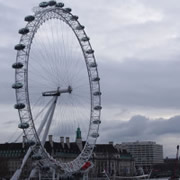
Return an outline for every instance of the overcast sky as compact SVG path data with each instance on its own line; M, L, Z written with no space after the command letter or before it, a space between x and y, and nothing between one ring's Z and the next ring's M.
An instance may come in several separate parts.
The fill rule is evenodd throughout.
M180 85L179 81L180 73L180 10L180 0L115 0L111 1L107 0L64 0L65 5L72 8L72 13L78 15L82 24L85 25L87 34L90 36L92 45L95 52L101 79L102 99L102 122L100 130L100 137L98 142L104 142L113 141L118 144L125 141L148 140L155 141L164 146L164 157L168 156L175 157L176 145L180 143ZM14 1L10 0L0 0L0 58L1 62L0 71L0 111L1 123L0 140L2 143L13 140L14 134L18 131L17 126L19 119L17 112L13 108L15 101L15 95L10 85L14 82L14 72L10 65L15 62L16 53L13 46L18 43L20 37L17 32L21 28L25 26L24 17L32 13L32 7L38 5L40 1L34 0L29 1L19 0Z

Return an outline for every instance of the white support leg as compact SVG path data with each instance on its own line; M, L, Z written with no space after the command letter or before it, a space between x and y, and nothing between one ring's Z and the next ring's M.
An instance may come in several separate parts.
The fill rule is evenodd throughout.
M50 113L54 105L54 100L53 101L47 112L46 113L37 131L38 137L41 133L44 126L46 123L48 119ZM53 98L54 99L54 98Z
M33 147L29 147L28 152L27 150L26 154L23 159L20 169L17 169L14 174L11 178L10 180L17 180L19 179L22 172L22 170L24 167L33 149L31 148ZM49 114L51 110L54 105L54 99L53 102L45 115L43 120L40 125L40 126L37 131L38 137L41 133L43 128L47 121ZM52 100L47 104L48 106L49 104Z
M41 180L41 171L39 169L39 180Z
M53 105L50 113L49 118L47 122L45 131L41 142L42 146L44 146L46 140L49 130L53 117L55 109L58 96L56 96L53 102Z
M52 180L55 180L55 173L56 175L54 168L52 171Z
M28 179L29 180L34 177L35 177L36 172L37 174L37 169L35 168L33 169L32 170Z
M32 151L32 148L30 147L27 152L23 159L20 169L17 169L13 176L12 176L10 180L18 180L19 179L22 172L22 170L26 163Z

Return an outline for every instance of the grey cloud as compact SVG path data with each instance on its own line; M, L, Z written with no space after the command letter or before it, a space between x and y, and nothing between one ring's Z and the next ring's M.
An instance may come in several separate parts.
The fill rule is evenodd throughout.
M179 108L180 106L179 102L180 96L179 90L180 86L178 82L178 78L180 74L180 63L178 60L170 61L160 61L156 60L148 61L141 61L134 59L129 60L127 59L122 62L110 61L101 62L100 67L100 71L101 81L103 96L103 103L107 106L112 106L112 104L130 106L152 107L163 108Z
M101 139L102 141L113 140L117 143L124 141L147 140L152 140L156 141L157 139L161 137L169 134L170 135L180 134L179 132L180 122L180 116L176 116L168 119L160 119L152 120L146 117L139 115L136 116L133 116L130 120L125 122L120 121L122 122L113 121L113 123L107 123L103 125L102 124L101 133Z
M1 33L8 33L13 32L14 28L18 27L18 25L20 25L23 21L23 16L21 15L23 15L22 11L19 11L19 9L16 9L9 6L5 4L0 3L0 20L2 28L0 30ZM16 21L19 20L21 18L22 16L22 22L20 21Z
M14 125L16 123L18 123L13 120L8 120L10 121L7 121L3 123L5 126Z
M149 133L153 133L157 135L170 134L179 134L180 120L180 116L176 116L174 117L173 117L167 120L161 119L157 120L157 122L154 122L154 121L150 123L150 127L153 127L148 130Z
M120 110L121 111L117 113L116 112L115 117L119 117L127 113L128 113L128 109L124 109Z

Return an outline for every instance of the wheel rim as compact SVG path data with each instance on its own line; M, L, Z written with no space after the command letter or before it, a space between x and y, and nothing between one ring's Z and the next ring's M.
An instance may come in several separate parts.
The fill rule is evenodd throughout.
M97 139L100 121L101 97L99 79L96 62L93 51L89 42L89 39L84 30L83 26L76 20L74 20L73 15L65 9L53 6L45 8L36 8L35 11L34 20L28 22L25 28L29 30L29 32L22 35L19 44L26 46L18 50L17 54L16 63L22 63L24 67L16 69L15 81L24 85L22 87L16 90L16 94L17 104L24 104L25 108L18 109L21 123L29 123L29 128L23 130L26 137L27 141L34 141L39 147L40 139L36 129L38 124L35 117L42 110L33 109L39 100L34 94L33 87L36 89L36 93L42 97L42 92L50 90L54 90L58 87L66 88L71 85L72 89L72 94L70 93L66 96L62 96L61 100L67 103L67 97L70 97L72 101L72 96L76 88L77 84L72 84L71 80L76 77L74 74L78 74L80 69L82 70L82 75L77 76L84 78L86 70L86 83L85 88L88 95L89 105L88 114L89 118L86 137L86 143L83 150L77 158L68 163L56 162L56 165L62 167L65 171L72 172L78 171L82 166L90 157ZM53 39L52 42L56 44L51 46L51 41L48 41L49 48L44 46L44 43L42 40L44 29L48 32L52 30L57 21L60 22L60 26L56 26L60 29L62 25L68 28L68 32L76 38L75 45L68 43L69 46L73 45L74 48L64 49L60 46L61 51L60 51L52 50L51 47L59 45L59 41L55 42L54 34L48 35L46 40L50 37ZM51 54L54 51L54 56L51 60L55 62L48 67L44 66L44 61L50 59ZM40 66L44 73L48 73L48 78L43 75L39 69ZM66 35L64 34L61 38L62 44L65 44L64 39ZM50 86L51 89L42 89L44 83L46 87ZM64 57L60 58L66 61L59 61L60 56L64 53ZM49 79L50 74L56 82L56 83ZM71 61L71 65L65 63L73 59L75 61ZM77 104L73 104L71 100L71 109L73 105L77 108ZM86 106L82 103L81 107L81 111ZM69 76L67 76L68 72L75 72ZM78 97L83 94L81 90L77 96ZM60 103L61 108L67 104ZM81 62L81 66L77 66L77 62ZM41 50L44 47L44 54L43 56ZM67 29L61 29L61 31L67 32ZM77 80L82 83L82 78ZM62 76L66 75L66 81ZM52 51L48 55L48 50ZM78 61L80 56L82 61ZM83 63L84 68L80 68ZM63 87L61 82L65 82ZM63 68L59 69L57 68L63 66ZM78 124L83 122L79 120ZM41 46L37 46L38 42ZM40 75L36 75L37 71ZM50 85L46 83L50 81ZM77 102L77 98L73 99ZM65 114L69 114L68 110ZM86 116L82 115L81 118ZM37 85L40 85L40 89ZM43 103L47 105L47 102ZM46 153L45 151L46 156L49 157ZM52 71L52 69L57 71ZM33 84L36 80L37 82ZM58 32L60 31L54 30Z

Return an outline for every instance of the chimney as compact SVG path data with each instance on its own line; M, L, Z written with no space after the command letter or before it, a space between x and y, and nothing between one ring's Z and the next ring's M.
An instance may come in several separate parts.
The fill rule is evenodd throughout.
M25 144L26 138L27 137L23 136L22 147L23 148L25 148Z
M63 148L64 148L64 137L60 137L60 142Z
M52 148L53 148L53 135L49 135L49 142Z
M66 143L68 148L70 149L70 138L68 137L66 137Z

